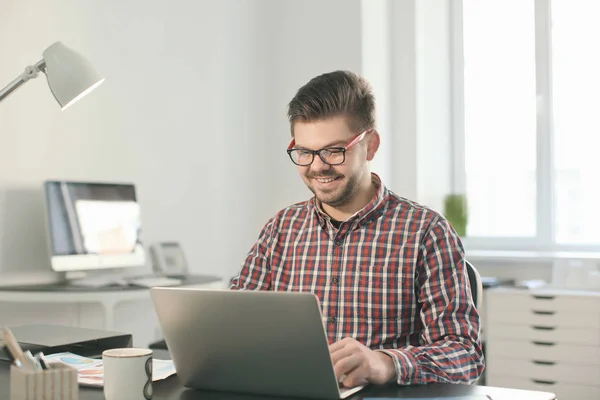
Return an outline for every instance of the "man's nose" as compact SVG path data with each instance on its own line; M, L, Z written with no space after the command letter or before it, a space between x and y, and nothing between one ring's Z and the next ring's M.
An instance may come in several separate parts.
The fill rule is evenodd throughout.
M311 163L311 168L314 172L318 172L325 171L331 169L331 165L328 164L324 162L323 161L319 155L317 153L314 158L312 165Z

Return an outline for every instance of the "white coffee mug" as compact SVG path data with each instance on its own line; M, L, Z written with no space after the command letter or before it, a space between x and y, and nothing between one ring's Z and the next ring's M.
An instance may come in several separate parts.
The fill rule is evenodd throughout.
M152 350L140 348L118 348L104 351L102 355L104 374L104 395L106 400L119 400L123 399L134 400L148 400L152 399Z

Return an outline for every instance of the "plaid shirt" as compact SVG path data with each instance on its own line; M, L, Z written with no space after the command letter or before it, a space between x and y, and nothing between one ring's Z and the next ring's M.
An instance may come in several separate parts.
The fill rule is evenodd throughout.
M479 331L479 315L474 306L464 262L464 251L459 238L448 222L435 211L400 197L385 188L374 173L373 181L379 188L376 197L365 207L335 229L315 198L289 207L281 211L265 225L238 275L231 280L230 289L293 291L315 292L319 299L329 342L335 342L349 336L375 350L383 351L394 359L398 384L420 384L433 382L471 383L479 377L484 367Z

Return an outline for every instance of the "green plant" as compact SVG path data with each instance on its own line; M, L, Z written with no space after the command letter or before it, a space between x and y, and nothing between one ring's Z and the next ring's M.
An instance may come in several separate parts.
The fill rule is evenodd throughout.
M444 200L444 214L447 219L461 237L466 236L466 231L468 220L468 213L466 196L461 194L448 194Z

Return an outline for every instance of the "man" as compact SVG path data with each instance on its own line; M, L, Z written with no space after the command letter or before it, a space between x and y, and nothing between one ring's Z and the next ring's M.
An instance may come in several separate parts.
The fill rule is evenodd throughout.
M249 253L240 272L231 282L231 289L294 291L309 291L315 293L320 301L336 375L347 388L367 383L381 384L394 380L401 384L420 384L432 382L472 383L481 375L484 365L479 335L479 317L472 300L462 245L459 237L449 223L433 210L398 196L386 188L377 175L370 172L369 164L378 150L380 138L375 126L375 100L367 81L350 72L337 71L316 77L300 89L289 104L288 115L291 127L292 141L287 151L304 182L315 195L312 199L283 209L267 222Z

